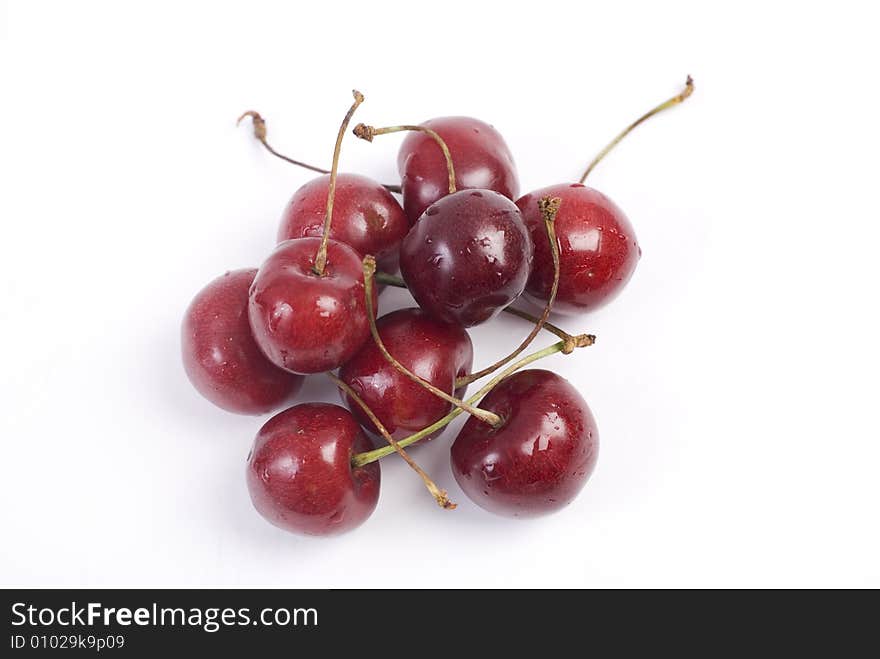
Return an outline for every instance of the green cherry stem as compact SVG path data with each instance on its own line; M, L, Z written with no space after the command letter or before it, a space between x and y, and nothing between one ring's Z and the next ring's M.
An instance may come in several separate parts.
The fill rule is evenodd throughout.
M339 160L342 141L353 114L358 107L364 100L363 94L356 90L352 90L354 102L346 114L340 126L335 144L330 176L329 187L322 232L322 239L316 255L313 269L316 275L320 277L324 275L327 262L327 254L334 202Z
M688 75L684 90L680 93L655 107L643 115L617 135L593 160L588 166L586 170L580 179L579 183L583 184L588 176L598 163L620 142L634 129L642 123L653 116L683 102L693 93L694 87L692 78Z
M460 408L484 422L497 428L502 422L502 418L491 412L477 408L443 391L409 370L393 357L387 349L379 334L371 303L373 292L373 280L376 269L376 263L374 257L367 255L363 260L363 267L367 313L371 333L376 345L386 360L398 371L414 382L418 384L440 398Z
M574 347L584 347L592 344L595 337L588 335L580 335L584 338L583 342L578 342L572 347L565 341L560 341L520 359L490 380L477 392L465 401L469 404L475 404L480 400L500 382L513 373L534 362L551 355L558 353L564 353ZM456 408L433 424L397 442L401 448L406 448L438 430L442 429L465 411L461 408ZM354 455L352 461L352 466L362 466L380 459L394 452L394 448L389 446Z
M555 229L555 221L562 199L558 198L542 197L537 203L545 224L545 229L549 242L554 268L554 275L550 294L542 314L534 325L530 333L512 353L481 370L456 379L455 386L457 388L467 385L495 371L513 360L526 350L540 332L549 317L558 292L560 273L560 264L559 249Z
M350 397L363 411L389 444L422 479L426 487L440 507L451 510L457 508L456 504L450 501L446 491L439 488L427 474L406 452L391 435L375 414L362 398L346 383L328 371L327 375L337 387Z
M251 117L253 126L254 136L263 146L266 150L274 156L289 163L308 170L321 174L329 174L330 170L322 168L294 159L279 152L270 145L267 140L267 133L266 122L259 112L250 110L243 113L237 120L237 125L247 117ZM401 193L401 185L382 184L388 191L394 193Z
M426 134L436 142L442 151L446 161L448 174L448 191L450 195L456 192L456 180L454 167L451 154L446 143L437 132L425 126L413 125L401 125L378 128L360 123L353 130L354 134L358 137L372 143L374 136L400 132L411 131L417 131Z
M388 285L399 288L407 289L407 285L401 277L377 270L374 275L375 281L381 284Z

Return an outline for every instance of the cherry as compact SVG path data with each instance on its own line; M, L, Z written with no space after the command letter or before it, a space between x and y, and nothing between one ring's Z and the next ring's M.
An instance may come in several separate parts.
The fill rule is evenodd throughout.
M259 270L250 292L249 318L254 337L263 352L275 364L293 372L308 374L335 369L354 355L369 336L364 290L363 274L359 254L351 247L330 237L342 139L354 112L364 99L363 95L353 90L354 102L346 114L337 135L327 193L321 238L303 237L282 242ZM369 297L375 311L376 297L373 291Z
M181 332L183 364L189 379L202 395L216 405L231 412L256 415L269 412L279 407L299 391L304 377L277 368L263 355L253 338L248 321L248 291L256 274L256 269L244 269L229 272L211 282L196 295L185 313Z
M399 203L382 185L366 177L354 174L338 174L336 182L335 205L330 237L354 248L361 256L374 255L384 270L393 272L397 270L399 244L409 229L409 223ZM278 241L309 236L321 237L330 183L330 174L313 179L302 186L293 196L283 214L278 234Z
M519 193L519 182L512 154L500 133L490 125L470 117L454 116L431 119L420 125L436 131L448 146L456 169L456 184L459 189L486 189L495 191L514 201ZM415 222L427 208L447 194L447 170L444 156L429 136L420 132L411 132L402 143L398 155L398 169L402 179L402 191L405 211L411 222Z
M517 517L528 517L554 512L571 502L584 486L594 468L598 452L598 433L594 419L585 401L570 383L550 371L536 369L521 371L503 380L481 402L481 407L499 415L504 421L499 427L493 427L473 417L469 418L452 445L451 453L453 474L465 494L480 506L491 512Z
M473 347L470 337L460 325L437 320L419 309L411 308L396 311L379 318L376 324L383 343L389 352L408 369L434 386L460 399L468 386L456 387L456 380L470 373L473 359ZM394 438L399 439L418 431L445 416L453 408L450 403L439 398L401 373L386 359L376 343L368 341L354 357L340 369L339 377L370 407L376 416ZM344 400L363 427L376 436L380 432L349 395L343 395ZM443 430L432 433L432 438Z
M349 361L370 336L364 296L363 274L360 256L348 245L331 239L327 244L327 260L324 274L315 273L316 252L321 244L321 238L299 238L281 243L260 268L250 291L249 316L254 338L266 356L275 364L289 371L306 374L331 370ZM375 310L377 305L375 293L372 297Z
M354 453L370 448L370 442L348 410L333 404L310 403L297 405L274 416L258 432L248 458L246 473L247 486L254 506L263 517L273 524L288 531L312 535L330 535L345 532L362 524L374 510L379 497L380 471L378 464L353 466L351 461Z
M352 131L360 138L372 142L375 136L405 131L424 136L434 142L433 150L444 159L446 195L427 209L401 243L400 268L406 284L421 307L439 319L471 326L484 322L494 316L522 293L531 266L532 246L519 210L510 199L495 191L486 189L457 190L455 181L459 178L451 150L439 133L427 125L403 125L378 128L360 123ZM449 394L434 392L443 397Z
M540 213L535 209L535 202L540 198L552 195L561 199L561 209L556 220L556 231L559 244L559 270L555 310L572 313L590 311L603 305L615 297L631 278L641 253L632 225L620 209L601 193L582 184L598 163L625 137L636 127L651 117L683 102L693 93L693 80L688 77L683 91L645 113L616 136L590 163L578 183L550 186L525 195L516 202L535 242L535 250L531 276L526 288L526 297L540 305L549 300L554 274L551 252L547 243L536 239L536 235L543 230Z
M521 294L528 278L531 266L533 247L520 211L514 203L501 194L488 190L461 190L442 198L427 209L402 242L400 254L401 273L414 298L423 309L441 320L460 323L468 328L491 319Z
M632 276L641 253L632 225L620 209L602 193L580 184L562 184L543 188L525 195L515 202L521 211L534 243L534 255L531 273L525 290L527 298L541 306L549 299L554 277L552 254L547 240L543 219L537 205L539 199L549 196L561 198L561 204L555 222L555 227L559 250L559 284L553 311L574 313L592 310L609 301L620 292Z

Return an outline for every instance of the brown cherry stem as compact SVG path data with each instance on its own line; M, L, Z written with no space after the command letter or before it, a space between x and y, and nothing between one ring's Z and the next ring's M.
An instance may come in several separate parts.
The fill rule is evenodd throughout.
M517 357L526 350L540 332L549 317L557 295L560 275L560 261L558 243L555 231L555 220L562 202L561 198L543 197L536 202L543 218L551 252L554 268L554 275L550 295L542 313L529 334L512 353L481 370L456 379L455 386L457 388L467 385L481 378L494 372Z
M329 174L330 170L322 168L294 159L279 152L270 145L267 140L267 134L266 123L263 117L256 111L250 110L243 113L237 120L237 126L245 117L250 117L252 120L255 138L263 145L266 150L274 156L291 164L322 174ZM401 185L383 184L384 188L393 193L401 193Z
M454 167L451 154L445 142L436 131L424 126L416 125L402 125L378 128L360 123L355 126L353 131L356 136L372 143L374 136L407 131L416 131L424 133L431 137L438 145L442 151L446 161L448 173L448 191L450 195L456 192L456 180Z
M477 392L467 400L467 404L476 404L499 383L511 374L536 361L553 354L560 353L566 354L566 341L560 341L520 359L505 369L489 381ZM400 447L405 448L443 428L465 411L459 407L429 426L397 442ZM393 453L394 449L390 447L382 447L371 451L358 454L352 457L352 465L361 466L373 462ZM583 345L593 345L591 341Z
M356 90L352 90L354 102L346 114L340 127L335 144L330 176L328 194L323 225L322 240L316 255L313 270L319 276L324 276L327 260L327 253L332 216L338 170L338 166L342 141L351 119L355 111L364 100L363 94Z
M252 119L254 135L270 153L278 158L300 167L319 173L326 174L330 171L293 159L278 152L267 142L267 134L266 123L262 116L256 111L250 110L243 113L236 122L238 126L244 118L249 117Z
M414 461L391 435L375 414L362 398L346 383L328 371L327 376L359 406L389 444L422 479L426 487L440 507L451 510L456 508L457 504L450 501L446 491L439 488L421 467Z
M371 302L373 293L373 282L376 265L374 257L367 255L363 260L363 267L367 312L371 333L375 343L386 360L399 372L440 398L463 410L494 427L501 426L502 418L491 412L473 406L441 390L409 370L391 355L381 338L376 325L376 320Z
M579 182L583 184L587 177L599 162L621 141L636 127L651 117L686 100L693 93L694 87L692 78L688 75L684 89L682 92L662 103L643 115L625 129L612 140L593 160L588 166L581 178Z
M578 347L584 347L591 345L595 342L595 335L588 334L572 335L553 324L549 322L544 322L542 329L553 334L563 340L569 348L563 350L563 354L568 354ZM539 319L535 316L525 311L512 307L506 307L503 311L535 324Z
M595 340L595 335L586 334L572 335L559 327L549 322L544 322L542 329L562 339L570 347L563 353L568 354L578 347L585 347L592 344ZM406 289L406 284L401 277L377 270L375 274L375 281L385 285ZM523 310L508 306L503 311L534 324L539 323L539 318Z

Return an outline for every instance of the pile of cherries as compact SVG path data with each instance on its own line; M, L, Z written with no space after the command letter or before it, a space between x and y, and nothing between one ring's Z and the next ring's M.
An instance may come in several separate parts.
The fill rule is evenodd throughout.
M342 141L354 113L364 99L358 91L339 129L330 172L281 155L268 144L264 118L250 110L256 138L274 155L322 174L296 191L282 216L276 247L259 269L232 270L201 289L186 311L181 331L184 368L198 392L229 412L257 415L283 408L299 392L305 375L324 373L338 386L345 406L302 402L275 415L259 430L247 461L246 481L254 506L269 522L290 531L324 536L355 528L368 518L378 502L381 458L396 452L416 471L441 507L456 507L406 452L415 442L436 438L459 413L471 415L450 447L453 474L466 495L487 511L520 517L546 514L569 504L583 487L597 463L597 426L587 403L569 382L550 371L523 368L541 358L591 345L595 336L569 334L547 321L551 311L577 314L591 311L615 297L630 279L641 253L630 221L609 198L582 183L597 162L639 122L688 98L694 87L689 77L684 91L636 120L594 159L579 182L551 185L521 196L513 158L501 135L487 123L468 117L435 118L422 124L376 128L358 123L353 133L366 141L385 134L407 131L398 156L401 185L383 185L361 175L337 172ZM474 350L466 328L489 321L503 311L532 322L531 332L507 358L474 372ZM388 285L408 288L418 306L377 317L379 291ZM536 352L522 355L543 329L560 340ZM509 305L522 297L542 310L538 316ZM473 396L463 398L470 383L490 378Z

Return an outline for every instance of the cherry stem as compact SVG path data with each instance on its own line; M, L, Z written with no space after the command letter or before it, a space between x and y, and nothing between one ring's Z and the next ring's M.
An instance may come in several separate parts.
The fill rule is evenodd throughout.
M549 242L554 268L554 275L549 298L541 315L528 335L514 351L500 360L481 370L457 379L455 383L456 388L464 386L494 372L517 357L527 349L540 332L549 317L557 295L560 275L560 260L558 243L555 231L555 222L562 200L558 197L553 198L544 197L538 200L537 204L543 218L546 232Z
M372 300L374 275L376 270L376 263L374 257L367 255L363 260L363 268L365 288L365 297L367 301L367 312L371 333L375 343L386 360L399 372L440 398L463 410L494 427L500 426L503 420L500 416L491 412L477 408L445 392L417 375L408 369L391 355L381 338L376 324L376 320L370 300Z
M575 336L570 334L554 324L545 321L542 328L543 330L553 334L569 344L572 347L563 353L568 354L577 346L576 343L583 337L588 337L595 339L594 335L583 335ZM375 280L382 284L400 288L407 289L407 285L402 278L382 271L375 272ZM533 324L539 323L539 318L528 312L509 306L503 309L504 312L516 316Z
M422 479L426 487L440 507L451 510L456 508L457 504L450 501L446 491L439 488L421 467L414 461L391 435L375 414L362 398L346 383L328 371L327 376L359 406L390 445L403 459Z
M267 134L266 123L262 116L256 111L250 110L243 113L237 120L236 125L239 125L246 117L250 117L252 120L255 138L260 141L265 148L273 155L292 164L319 173L326 174L330 171L293 159L278 152L267 142Z
M354 127L353 131L356 136L372 143L374 136L407 131L416 131L424 133L431 137L438 145L442 151L446 161L448 173L448 191L450 195L456 192L456 177L452 157L447 145L437 132L425 126L413 125L402 125L378 128L360 123Z
M692 78L688 75L684 90L680 93L657 106L639 118L620 133L593 159L580 179L579 183L583 184L587 177L599 162L621 141L636 127L651 117L665 110L681 103L693 93L694 87Z
M381 271L376 271L374 275L375 280L379 283L399 288L408 289L407 285L401 277Z
M549 322L544 322L542 329L553 334L563 340L569 342L573 350L574 344L577 340L577 336L574 336L566 332L557 326ZM510 314L530 322L533 324L537 323L539 319L534 315L522 310L511 307L507 307L503 310ZM595 339L594 335L580 335L583 336L590 336ZM571 349L566 352L566 354L571 353Z
M560 352L565 354L575 347L584 347L593 344L595 337L588 335L579 335L574 346L568 346L566 341L560 341L527 356L512 364L485 384L482 388L467 400L467 404L474 404L480 400L499 383L513 373L534 362L546 357ZM461 408L456 408L433 424L397 442L400 447L405 448L419 441L429 435L443 428L465 411ZM394 452L393 447L384 447L352 456L352 465L357 466L362 466L380 459Z
M327 253L332 216L338 170L338 166L342 141L351 119L355 111L364 100L363 94L356 90L352 90L354 102L347 112L339 129L334 149L325 214L323 225L322 240L316 255L313 270L319 276L324 276L327 260Z
M330 170L325 169L300 161L296 160L277 151L267 142L267 134L266 123L263 117L256 111L250 110L243 113L237 120L237 126L244 119L249 116L252 120L255 138L274 156L291 164L322 174L329 174ZM390 192L399 194L402 190L400 185L387 184L383 184L383 187Z

